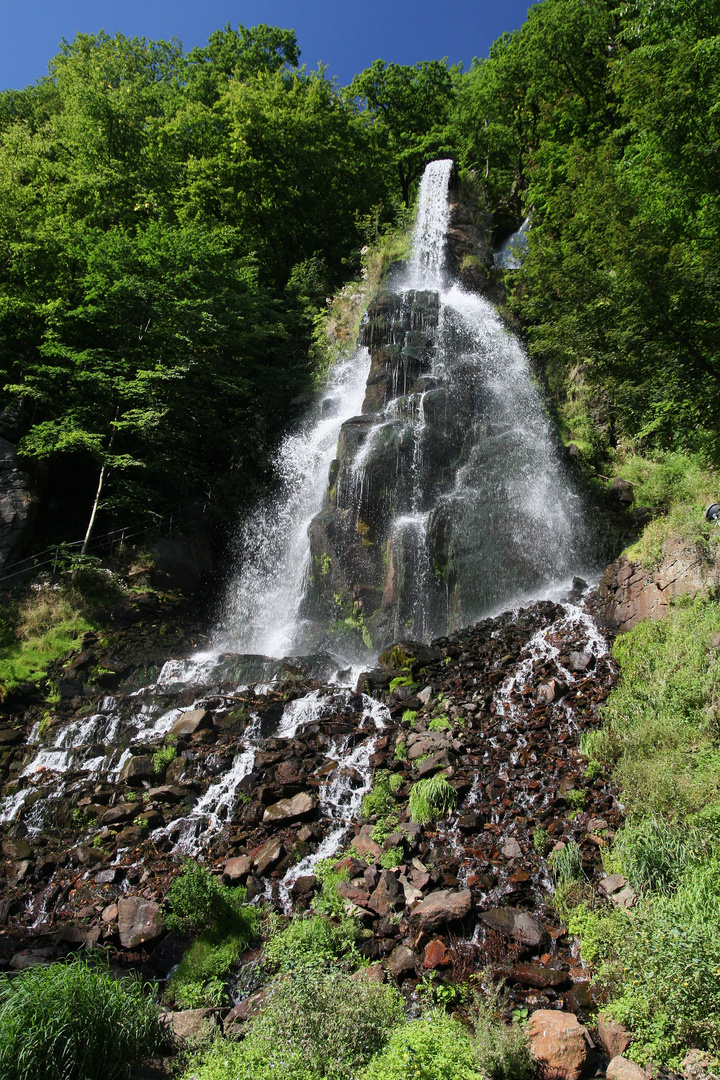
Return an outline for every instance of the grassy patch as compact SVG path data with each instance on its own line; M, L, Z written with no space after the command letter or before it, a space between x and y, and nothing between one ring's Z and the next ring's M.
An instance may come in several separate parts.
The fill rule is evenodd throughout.
M269 965L273 970L282 971L298 970L309 965L329 965L339 963L352 967L358 966L360 957L355 946L361 932L355 920L344 918L337 925L319 914L302 918L295 918L282 929L272 935L265 947L265 956Z
M73 959L65 963L36 967L13 976L0 975L0 1080L127 1080L138 1057L154 1052L160 1045L162 1036L153 1002L145 996L141 983L131 979L116 980L101 966L85 960Z
M316 967L304 967L301 971L276 981L259 1016L254 1022L249 1034L240 1044L219 1040L193 1063L185 1077L200 1080L272 1080L281 1077L291 1080L354 1080L363 1066L386 1042L391 1032L402 1019L404 1008L399 994L391 987L355 980L338 970L324 971Z

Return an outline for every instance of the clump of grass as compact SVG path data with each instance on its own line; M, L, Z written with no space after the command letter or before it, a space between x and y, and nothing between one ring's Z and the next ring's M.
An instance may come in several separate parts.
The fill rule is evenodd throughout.
M441 772L434 776L421 780L414 784L410 792L409 805L412 821L422 824L442 819L454 808L456 800L456 792Z
M632 886L639 893L651 891L667 893L675 889L684 872L702 850L703 839L696 829L688 829L677 823L670 823L654 815L628 823L617 834L612 852L613 859Z
M651 507L658 514L645 528L638 542L631 546L625 554L633 561L639 561L648 569L654 569L661 562L663 542L673 536L695 546L708 558L717 558L720 554L720 530L704 520L704 511L708 504L718 499L718 475L699 455L676 451L660 453L652 460L636 454L627 454L618 471L621 477L633 484L636 505Z
M404 855L403 848L398 845L392 847L387 850L380 856L379 861L382 868L393 868L401 865L404 860Z
M551 869L556 885L562 886L572 881L577 880L583 876L582 857L577 842L571 841L559 849L552 852L548 859L548 863Z
M518 1023L506 1024L501 1018L506 1002L506 994L487 977L489 989L484 997L476 996L474 1008L472 1012L474 1049L477 1069L482 1080L529 1080L536 1075L536 1063L531 1054L522 1028Z
M162 747L155 752L153 756L153 769L156 775L164 775L167 768L170 763L177 758L177 746L170 744Z
M385 817L396 808L396 801L394 794L402 784L402 778L397 774L390 774L384 770L376 774L375 782L371 790L363 796L361 803L361 820L366 821L373 816ZM395 778L399 778L399 784Z
M402 723L412 724L415 720L418 714L418 710L406 709L403 713L401 720Z
M66 962L32 968L14 976L0 975L0 1080L127 1080L140 1056L155 1053L162 1041L162 1035L153 1001L144 994L141 983L133 979L119 980L110 976L106 967L88 960L74 958Z
M361 1074L359 1080L405 1080L409 1076L416 1076L424 1080L469 1080L480 1075L476 1068L476 1054L470 1037L465 1028L456 1020L440 1009L429 1011L417 1020L401 1025L394 1030L385 1048L375 1057Z

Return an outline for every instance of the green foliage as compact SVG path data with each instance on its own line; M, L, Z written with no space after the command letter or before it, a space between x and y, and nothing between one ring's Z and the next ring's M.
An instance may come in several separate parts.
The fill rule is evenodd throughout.
M156 775L164 775L168 765L177 758L177 747L173 745L166 745L154 752L153 759L153 768Z
M580 789L572 789L566 793L565 797L570 805L574 810L579 811L583 809L586 803L587 797L587 792Z
M377 822L371 833L371 839L380 845L391 835L396 832L399 824L399 818L396 812L391 812Z
M403 713L401 720L402 723L412 724L416 718L418 714L417 710L407 709Z
M73 958L65 962L33 968L13 976L0 975L0 1079L5 1080L128 1080L134 1065L141 1056L155 1052L163 1040L153 1001L144 994L141 983L131 978L117 979L100 963Z
M535 849L540 855L545 856L551 847L551 841L548 832L538 825L533 832L533 845Z
M395 677L390 681L389 688L391 692L399 687L403 687L407 686L413 690L417 689L417 684L413 680L412 675L408 674L400 675Z
M688 829L677 823L670 823L653 815L628 823L617 833L612 850L613 857L632 886L638 892L652 891L666 893L674 890L687 867L705 847L698 829Z
M628 929L630 914L611 905L597 906L591 907L586 901L582 901L570 911L567 923L569 933L577 935L580 941L582 958L588 963L596 965L603 961L607 965L611 962L616 963L622 941Z
M477 1080L482 1075L477 1068L475 1051L469 1035L460 1023L440 1010L428 1012L419 1019L397 1027L392 1034L386 1046L360 1074L359 1080L405 1080L409 1076L416 1077L420 1080Z
M344 910L345 901L337 891L337 883L348 880L348 873L346 869L336 870L337 857L318 861L314 867L314 873L321 886L319 893L315 896L312 903L313 909L316 913L332 917L342 917Z
M383 1046L392 1030L402 1020L404 1009L398 993L391 987L355 980L338 970L324 971L314 967L304 967L301 972L276 981L248 1036L239 1044L219 1041L193 1063L188 1073L198 1080L270 1080L279 1076L292 1080L353 1080L370 1057Z
M379 859L380 866L384 868L391 868L399 866L404 862L404 854L402 846L393 846L383 852Z
M392 784L394 779L398 774L390 774L386 772L377 772L372 789L364 795L361 804L361 816L364 821L375 815L385 817L396 809L396 801L394 797Z
M356 943L360 935L358 924L352 919L342 918L339 923L334 923L324 916L314 915L293 919L282 929L272 934L265 946L265 956L271 968L280 971L294 971L311 965L328 966L339 962L350 967L356 966L360 958L356 948Z
M699 598L691 602L677 603L666 617L658 622L645 621L617 639L613 650L621 666L621 681L606 701L604 719L601 760L616 764L614 776L628 809L639 816L650 813L684 817L720 800L720 756L716 749L718 731L716 705L720 690L720 656L711 646L711 638L720 631L720 608L710 600Z
M456 800L456 792L441 772L434 776L420 780L414 784L410 792L409 805L412 821L424 824L443 818L454 808Z
M536 1063L531 1054L522 1027L516 1022L508 1024L498 1017L506 1003L504 993L487 978L491 988L484 997L476 996L475 1007L472 1013L474 1046L478 1071L483 1080L530 1080L536 1074Z
M552 852L547 860L551 869L555 884L561 886L578 879L583 875L582 860L580 850L576 842L571 841L559 849Z
M170 909L163 919L167 928L183 934L188 934L219 925L226 926L230 925L247 934L249 942L254 937L258 914L257 910L249 907L240 908L247 892L242 886L232 889L223 885L217 878L195 861L187 859L180 874L174 879L167 893L167 902Z
M446 715L440 715L433 718L428 725L428 730L433 731L441 731L450 729L452 725Z
M395 744L394 755L395 759L402 761L407 761L408 755L408 749L406 744L402 739L398 739Z

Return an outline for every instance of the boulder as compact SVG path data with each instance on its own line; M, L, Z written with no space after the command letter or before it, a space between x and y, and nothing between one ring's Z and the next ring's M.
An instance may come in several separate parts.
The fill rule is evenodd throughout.
M466 917L472 909L472 896L469 889L455 891L451 890L440 890L432 893L416 907L413 913L413 921L420 931L430 932L437 929L445 924L460 920Z
M155 771L152 757L148 755L138 755L130 758L125 764L120 774L119 779L120 783L126 783L132 787L141 787L143 780L152 780L155 776Z
M117 903L118 913L118 927L121 945L127 949L134 949L141 945L154 940L161 936L163 930L159 907L157 903L134 896L119 899Z
M606 1070L606 1076L607 1080L647 1080L647 1076L644 1070L637 1064L621 1056L616 1056L609 1063Z
M148 796L151 801L157 802L163 804L175 804L180 802L185 797L186 793L181 788L168 784L153 788L148 789Z
M207 709L194 709L182 713L180 717L175 721L171 729L171 734L178 736L189 736L200 730L207 730L212 728L212 718Z
M403 945L397 945L393 951L387 961L387 967L390 974L399 982L403 981L406 977L415 975L416 967L416 961L415 954L407 947Z
M456 756L447 750L443 749L433 754L428 758L421 762L417 768L417 774L418 778L423 778L432 774L439 769L444 769L453 767L457 762Z
M352 846L354 850L361 859L370 854L375 859L379 858L382 854L382 847L370 837L374 826L363 826L358 835L352 840Z
M540 1064L546 1080L579 1080L588 1062L589 1054L589 1039L586 1029L580 1025L574 1014L544 1009L533 1012L526 1026L526 1033L531 1051Z
M623 1024L601 1011L598 1016L598 1039L603 1048L610 1059L623 1055L632 1041L632 1034Z
M223 870L223 878L226 884L233 885L240 884L252 870L253 861L250 856L241 856L230 859L226 862Z
M7 838L2 840L2 854L8 858L14 860L21 860L30 858L32 855L32 848L24 839L18 838Z
M492 929L524 946L537 952L543 952L550 942L549 935L541 923L527 912L523 910L508 907L506 908L491 909L480 914L480 920Z
M254 854L253 861L257 874L262 877L279 862L285 852L282 841L279 837L273 837L260 847L258 851Z
M106 811L100 819L100 823L103 827L129 823L137 816L139 815L142 809L142 804L138 802L120 803Z
M22 741L22 731L18 729L8 728L0 729L0 747L7 747L16 745Z
M368 907L382 917L392 913L398 908L405 906L404 890L397 878L390 870L383 870L376 888L369 898Z
M172 1012L165 1014L165 1022L176 1040L183 1042L207 1032L208 1027L215 1026L213 1010L199 1008Z
M263 823L282 822L287 824L294 821L301 820L314 812L317 806L317 797L307 792L301 792L293 797L281 800L267 807L263 816Z

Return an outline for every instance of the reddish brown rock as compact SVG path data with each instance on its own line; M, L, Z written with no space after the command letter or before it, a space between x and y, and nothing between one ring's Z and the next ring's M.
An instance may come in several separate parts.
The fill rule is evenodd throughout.
M606 1070L606 1076L607 1080L647 1080L647 1075L643 1069L635 1063L621 1056L616 1056L609 1063Z
M588 1062L589 1054L588 1036L585 1028L580 1025L574 1014L551 1010L538 1010L532 1014L527 1024L526 1031L531 1051L538 1061L547 1080L579 1080L583 1073Z
M223 869L223 877L226 883L230 885L236 885L242 882L252 870L253 861L251 857L246 855L233 858L227 861Z
M375 912L382 917L392 913L397 909L405 906L405 898L402 886L396 877L389 870L383 870L380 876L379 883L369 898L368 905Z
M432 893L416 907L413 913L413 923L422 931L429 932L437 929L445 924L460 920L466 917L472 909L472 896L469 889L459 890L440 890Z
M440 939L434 939L425 948L422 965L425 970L433 970L452 965L452 955L444 942Z
M317 806L317 797L307 792L302 792L291 798L283 799L267 807L262 818L264 823L282 822L286 824L299 820L313 813Z
M609 1016L604 1012L600 1012L598 1018L598 1039L610 1059L623 1055L628 1048L632 1040L632 1034L623 1024Z

